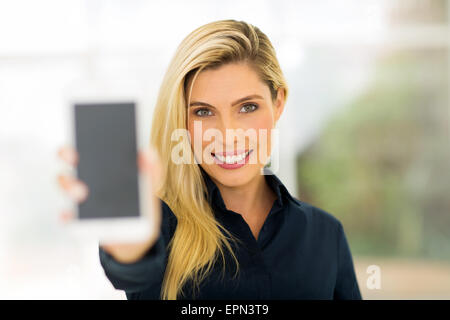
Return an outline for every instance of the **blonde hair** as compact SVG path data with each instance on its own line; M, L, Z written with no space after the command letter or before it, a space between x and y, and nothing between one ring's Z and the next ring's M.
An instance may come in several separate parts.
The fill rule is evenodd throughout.
M168 245L169 254L161 291L161 299L176 300L180 295L184 295L183 287L188 281L192 281L194 290L207 276L220 254L222 258L225 272L225 248L229 251L236 264L236 275L239 269L238 261L232 249L231 242L236 240L216 219L207 199L207 189L198 164L176 164L171 161L172 148L179 143L170 139L175 129L187 129L187 106L190 99L190 90L187 94L187 84L190 78L194 79L202 70L219 67L227 63L236 62L248 62L269 87L274 101L279 88L283 89L287 98L287 85L276 57L275 51L267 36L256 27L243 21L229 20L221 20L206 24L192 31L179 45L169 65L162 82L153 116L151 135L151 144L159 153L162 165L162 184L156 189L157 196L166 202L177 218L177 226L174 234ZM190 153L194 157L189 141L184 139L183 152Z

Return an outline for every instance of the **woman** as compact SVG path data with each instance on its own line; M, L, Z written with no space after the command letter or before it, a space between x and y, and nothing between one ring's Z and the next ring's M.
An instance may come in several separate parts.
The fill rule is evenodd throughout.
M283 111L288 92L288 88L270 41L257 27L241 21L223 20L204 25L190 33L179 46L169 66L161 86L153 119L151 138L151 149L156 149L156 157L149 156L148 152L140 153L140 169L157 184L152 194L162 206L153 212L155 220L160 221L148 241L136 244L101 245L99 249L101 264L114 287L125 291L130 299L361 299L350 250L340 221L327 212L294 198L279 179L266 167L271 153L271 133ZM82 202L87 196L87 187L81 181L61 175L60 185L70 193L78 189L75 199ZM75 150L65 148L60 154L74 165L77 155ZM183 128L190 139L174 139L173 133ZM241 134L250 130L268 133L263 140L264 135ZM214 131L214 143L203 134L209 130ZM238 132L229 140L228 131Z

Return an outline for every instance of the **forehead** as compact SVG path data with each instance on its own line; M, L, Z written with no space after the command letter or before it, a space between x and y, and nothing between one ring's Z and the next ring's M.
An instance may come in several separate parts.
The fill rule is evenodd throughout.
M268 86L262 81L256 71L247 64L243 63L230 63L215 69L210 69L202 71L197 77L192 87L191 100L199 100L204 102L223 101L233 101L249 94L259 94L266 98L270 93Z

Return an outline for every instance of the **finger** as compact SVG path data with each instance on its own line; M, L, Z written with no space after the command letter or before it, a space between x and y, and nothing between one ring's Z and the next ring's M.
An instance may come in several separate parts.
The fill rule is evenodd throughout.
M64 210L60 213L59 217L59 221L64 224L66 224L74 220L75 215L72 211L68 210Z
M74 201L81 202L85 201L89 193L89 190L86 184L79 180L70 176L68 176L60 174L57 179L59 184Z
M139 152L139 165L141 170L147 173L150 173L155 163L155 158L156 158L155 154L151 150L147 149L144 150Z
M142 172L147 172L147 165L146 161L145 156L143 153L143 151L139 151L138 154L138 164L139 170L144 171Z
M78 153L73 147L69 146L64 146L58 149L58 157L62 159L64 161L68 163L73 166L76 166L79 160Z
M142 172L143 171L147 174L151 180L155 182L159 182L161 178L161 169L162 171L161 165L160 158L156 150L152 148L151 148L143 150L140 154L141 168Z
M152 200L149 210L153 219L156 219L156 223L154 224L154 228L159 228L160 214L156 213L160 211L160 201L153 192L159 190L162 179L162 168L160 160L158 155L156 151L151 149L147 149L139 152L139 157L140 167L143 172L150 183L151 189L152 194L150 196Z

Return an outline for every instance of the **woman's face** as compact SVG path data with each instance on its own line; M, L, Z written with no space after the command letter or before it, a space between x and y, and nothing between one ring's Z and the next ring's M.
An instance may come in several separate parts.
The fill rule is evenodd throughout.
M276 101L272 101L270 89L267 84L261 81L257 73L247 63L230 63L215 69L204 70L197 77L192 88L190 104L188 108L188 129L191 139L191 145L196 159L199 164L216 182L229 187L244 185L257 176L268 160L271 150L271 132L280 116L284 107L284 91L279 89ZM187 88L191 85L189 81Z

